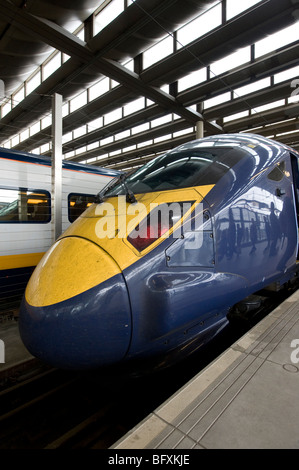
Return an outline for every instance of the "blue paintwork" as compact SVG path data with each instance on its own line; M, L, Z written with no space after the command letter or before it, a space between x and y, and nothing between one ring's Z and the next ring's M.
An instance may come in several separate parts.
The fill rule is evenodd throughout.
M284 176L280 182L269 180L267 176L273 169L273 164L282 160L286 160L286 170L292 175L289 151L279 146L262 143L264 146L249 150L248 158L235 166L233 170L226 174L205 198L204 209L209 211L211 217L204 227L203 246L194 254L189 254L189 260L185 258L180 262L187 239L167 240L147 257L124 271L131 300L132 312L140 312L133 316L133 336L129 353L130 357L160 353L176 347L183 348L197 336L198 341L209 340L221 325L225 325L227 312L234 304L253 293L280 279L285 282L294 276L296 271L297 237L297 225L293 194L292 180ZM285 191L283 199L275 195L277 187ZM170 260L165 259L163 250Z
M118 274L101 284L83 293L54 305L43 307L34 307L28 304L24 297L20 309L19 324L21 338L31 354L52 365L68 369L83 369L96 368L104 364L115 364L123 359L128 349L131 337L131 313L127 290L122 274ZM112 314L117 310L117 316Z
M298 159L298 154L287 147L259 136L247 135L213 136L200 141L230 143L243 146L248 155L227 172L207 195L203 202L203 209L207 215L202 226L198 228L203 237L203 244L194 254L185 249L191 236L198 236L188 232L183 239L175 233L146 255L124 270L120 297L113 292L119 287L119 278L113 278L81 295L57 305L41 309L48 320L40 327L41 320L37 309L24 304L20 313L21 327L23 316L27 331L25 344L30 344L35 352L40 350L39 357L43 359L44 350L51 351L51 362L61 367L91 367L126 360L164 356L164 364L170 360L169 353L176 352L172 357L181 357L208 341L228 323L227 314L232 306L249 295L267 286L273 282L284 283L293 278L297 271L298 230L290 152ZM271 173L281 161L285 162L284 173L280 173L280 180L273 180ZM83 341L70 338L82 328L87 333ZM132 313L128 336L121 325L128 320ZM91 340L92 344L81 362L79 358ZM39 337L43 328L43 339L51 331L45 345ZM53 338L60 344L51 350ZM71 350L63 347L71 341ZM57 317L61 317L61 324L56 324ZM189 147L198 145L195 140ZM102 313L98 318L98 308ZM107 282L110 287L106 293Z

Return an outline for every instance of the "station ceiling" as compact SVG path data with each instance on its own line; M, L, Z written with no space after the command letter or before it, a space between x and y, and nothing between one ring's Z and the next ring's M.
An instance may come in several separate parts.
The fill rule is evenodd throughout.
M299 19L299 0L263 0L231 19L226 19L226 1L222 0L222 24L189 43L186 47L174 48L174 52L147 68L142 67L142 53L167 34L174 38L178 28L217 2L208 0L137 0L94 36L92 32L94 10L107 5L109 0L0 0L0 78L4 81L6 98L11 95L53 51L58 50L70 57L32 92L14 106L0 119L0 146L51 111L53 94L60 93L66 101L106 76L119 84L63 118L63 133L68 133L141 97L146 97L151 104L137 111L68 141L63 148L64 154L74 151L71 160L82 161L103 155L103 158L93 163L116 168L128 168L142 163L163 151L195 138L194 127L198 121L203 121L205 135L236 132L253 132L274 138L299 150L299 101L289 99L295 93L298 76L275 82L274 75L292 69L299 64L299 32L297 40L259 57L254 55L254 44L272 34L296 23ZM210 74L205 80L179 92L177 81L189 73L204 67L209 71L210 65L245 46L251 46L251 60L220 75ZM75 151L128 130L173 112L177 119L137 134L131 134L80 153ZM51 124L19 142L12 148L19 150L30 151L51 141L52 129ZM269 86L241 96L234 94L234 90L269 77ZM201 104L224 93L229 93L229 99L207 109ZM283 99L281 105L256 113L255 108L274 103ZM72 33L84 22L84 41ZM226 121L227 116L248 111L249 115ZM125 61L134 58L134 69L130 70L124 65ZM138 143L151 139L152 143L138 147ZM123 148L131 145L133 150L123 152ZM171 135L170 139L158 140L164 135ZM168 91L161 90L166 85L170 86ZM190 133L183 133L184 129L191 129Z

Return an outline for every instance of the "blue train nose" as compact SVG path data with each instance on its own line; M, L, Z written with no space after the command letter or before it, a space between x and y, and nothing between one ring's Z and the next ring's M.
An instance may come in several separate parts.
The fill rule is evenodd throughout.
M55 367L80 370L95 368L119 362L124 358L129 347L131 335L131 314L127 288L122 274L118 266L106 252L93 243L78 237L67 237L55 243L36 268L28 284L19 314L19 327L22 340L31 354Z

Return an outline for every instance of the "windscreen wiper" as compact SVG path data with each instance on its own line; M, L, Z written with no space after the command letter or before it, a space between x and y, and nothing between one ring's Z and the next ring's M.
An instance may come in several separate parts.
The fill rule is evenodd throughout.
M95 197L95 202L98 203L103 203L104 201L104 196L107 191L119 181L121 175L117 175L119 176L116 176L104 186L105 187L100 190Z
M124 174L123 173L120 177L120 182L124 188L126 193L126 201L132 203L136 203L137 201L137 200L132 190L129 189L127 185L126 180L127 176Z
M110 181L95 197L95 202L98 203L103 203L105 199L104 200L105 193L119 182L123 187L125 191L126 195L126 201L131 203L135 203L138 201L137 200L134 194L128 187L126 181L125 181L128 175L123 174L119 174L121 175L117 176Z

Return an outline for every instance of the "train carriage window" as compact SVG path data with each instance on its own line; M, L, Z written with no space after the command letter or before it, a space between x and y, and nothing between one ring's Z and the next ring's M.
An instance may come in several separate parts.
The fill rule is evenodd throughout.
M285 161L281 161L283 162L279 162L275 167L268 175L268 179L275 181L281 181L284 176L286 167Z
M74 222L85 210L95 202L95 195L74 193L70 193L68 197L68 217L70 222Z
M12 189L4 188L0 188L0 223L46 223L50 221L51 217L51 197L49 192L42 190L31 190L24 188Z

